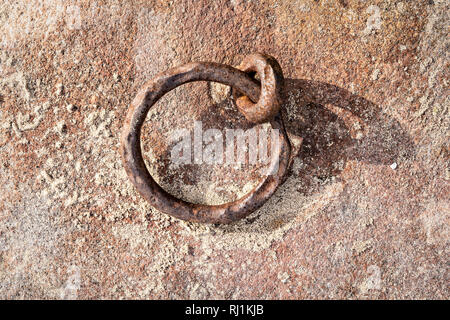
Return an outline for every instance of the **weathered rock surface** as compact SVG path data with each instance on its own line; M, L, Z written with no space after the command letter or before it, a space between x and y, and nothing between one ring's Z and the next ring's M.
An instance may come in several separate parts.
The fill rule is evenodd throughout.
M449 152L448 41L449 2L444 0L398 1L315 0L279 1L104 1L20 1L3 1L0 5L0 297L9 299L32 298L194 298L296 299L301 298L449 298ZM266 205L247 219L228 226L203 226L175 220L152 209L135 191L124 172L118 152L121 125L131 100L145 80L170 67L196 60L221 62L236 65L250 52L265 52L278 58L287 79L288 96L282 112L290 132L305 139L288 179ZM170 132L179 127L191 128L195 119L212 128L249 127L234 109L221 86L197 82L177 89L163 98L148 119L143 142L149 166L166 189L189 200L210 203L227 201L248 189L257 177L247 175L244 169L230 174L227 169L195 166L173 168L167 163Z

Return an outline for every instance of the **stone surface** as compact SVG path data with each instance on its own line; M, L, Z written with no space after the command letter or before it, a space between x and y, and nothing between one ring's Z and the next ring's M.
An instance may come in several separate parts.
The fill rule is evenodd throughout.
M352 0L242 1L60 1L48 0L35 3L24 1L2 1L0 9L0 297L10 299L33 298L149 298L180 299L244 298L248 299L353 298L449 298L449 158L448 37L449 5L447 1L360 1ZM287 100L282 110L289 132L305 139L287 181L264 206L248 218L230 226L206 226L177 221L152 209L134 190L124 172L118 153L120 131L127 107L144 81L165 69L191 61L214 61L236 65L250 52L265 52L278 58L287 79ZM226 88L206 83L194 83L179 88L165 96L150 114L144 132L143 145L150 169L168 191L189 200L207 203L222 203L246 192L258 178L247 174L244 168L233 170L203 166L169 167L169 135L176 127L192 128L194 120L201 120L206 128L249 127L231 104Z

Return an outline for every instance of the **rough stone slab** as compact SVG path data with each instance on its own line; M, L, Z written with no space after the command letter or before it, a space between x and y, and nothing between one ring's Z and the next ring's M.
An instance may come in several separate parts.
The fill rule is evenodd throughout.
M449 152L448 41L449 2L442 0L400 1L313 0L283 1L87 1L20 1L2 1L0 5L0 297L6 299L35 298L146 298L195 299L402 298L449 299ZM238 65L244 55L256 51L269 53L279 60L288 81L289 96L282 110L290 132L305 139L289 178L264 207L245 220L230 226L205 226L180 222L155 211L137 194L126 177L118 153L120 130L128 105L144 81L170 67L198 59ZM247 190L257 177L246 175L245 170L203 167L173 168L167 163L170 133L177 127L191 128L195 119L212 128L249 127L228 101L226 88L206 83L186 84L163 98L149 117L143 143L149 167L166 189L189 200L209 203L224 202Z

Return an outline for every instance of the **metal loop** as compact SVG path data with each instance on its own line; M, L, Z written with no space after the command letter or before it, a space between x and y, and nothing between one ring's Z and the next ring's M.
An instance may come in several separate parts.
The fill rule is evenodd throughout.
M252 99L257 100L260 95L258 83L244 72L223 64L199 62L201 63L191 63L163 72L145 84L131 103L123 128L121 140L121 153L125 169L132 182L143 197L158 210L183 220L206 223L229 223L241 219L261 207L283 181L290 162L291 146L280 115L273 117L270 122L273 128L278 129L279 137L279 143L275 155L278 159L278 166L270 166L269 173L253 190L238 200L220 205L193 204L177 198L167 192L158 185L148 171L144 162L142 155L140 139L141 130L147 114L151 107L166 93L184 83L195 81L213 81L231 86Z
M238 108L250 122L257 123L263 123L268 121L279 113L281 104L282 90L284 83L284 79L281 67L275 59L272 56L256 53L246 56L238 68L239 69L247 73L256 72L260 79L261 85L261 93L256 103L253 103L249 97L245 96L238 96L235 91L232 92Z

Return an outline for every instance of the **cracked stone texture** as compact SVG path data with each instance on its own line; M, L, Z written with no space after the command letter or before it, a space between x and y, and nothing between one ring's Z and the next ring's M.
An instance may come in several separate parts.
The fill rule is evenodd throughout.
M311 0L283 1L53 1L4 1L0 3L0 298L7 299L39 298L50 299L142 298L149 299L214 299L218 298L273 299L330 298L449 299L449 132L449 2L436 0L401 1ZM136 192L125 175L118 152L120 129L129 104L144 81L165 69L191 61L213 61L236 65L250 52L265 52L278 58L287 79L285 104L281 110L289 132L303 138L303 143L287 180L262 208L244 220L230 226L199 225L179 221L154 210ZM205 82L186 85L166 95L150 113L144 129L143 146L150 170L167 191L189 200L207 203L227 202L246 191L258 178L244 170L191 165L174 168L169 163L171 132L177 128L192 128L194 120L201 120L205 128L249 128L230 101L226 88Z

